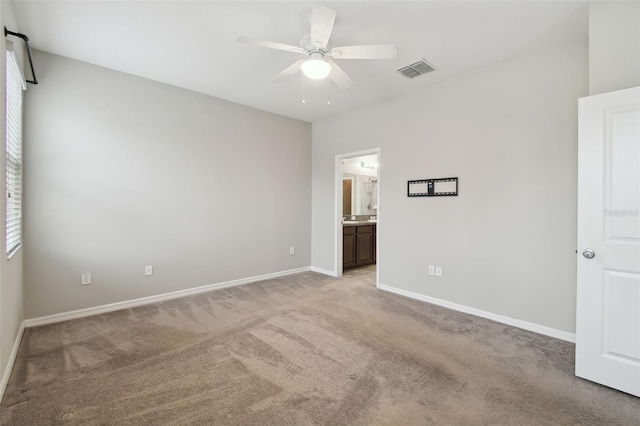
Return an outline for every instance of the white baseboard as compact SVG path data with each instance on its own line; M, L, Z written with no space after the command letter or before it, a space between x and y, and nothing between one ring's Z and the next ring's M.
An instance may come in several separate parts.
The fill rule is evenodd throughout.
M393 293L414 299L448 308L465 313L481 317L512 326L573 343L575 343L576 337L574 333L567 332L541 325L504 316L492 313L478 309L413 292L382 284L377 288Z
M22 338L25 328L25 324L24 320L21 324L14 342L14 344L1 381L0 384L0 401L2 401L3 396L11 374L15 362Z
M24 321L25 327L31 327L50 324L85 317L136 307L192 295L219 289L231 287L289 275L308 271L312 269L308 266L300 268L282 271L256 276L234 280L182 290L146 297L103 305L30 319Z
M337 273L334 271L332 271L312 266L310 269L311 271L334 277L337 277Z

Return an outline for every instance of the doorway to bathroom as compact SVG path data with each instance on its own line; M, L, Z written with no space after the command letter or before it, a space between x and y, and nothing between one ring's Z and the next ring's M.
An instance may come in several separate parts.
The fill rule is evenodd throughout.
M379 248L380 210L380 148L374 148L366 150L336 155L335 171L336 184L335 237L336 269L337 277L346 274L375 274L375 285L379 286L380 268Z

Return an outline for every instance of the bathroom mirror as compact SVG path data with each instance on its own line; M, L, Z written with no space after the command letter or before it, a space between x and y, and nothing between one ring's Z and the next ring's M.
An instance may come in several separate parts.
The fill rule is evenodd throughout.
M356 157L343 160L343 215L377 215L378 176L377 155L367 155L369 156Z

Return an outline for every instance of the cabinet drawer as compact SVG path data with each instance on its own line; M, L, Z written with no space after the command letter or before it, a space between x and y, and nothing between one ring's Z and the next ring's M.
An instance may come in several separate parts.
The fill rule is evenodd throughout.
M374 231L374 225L365 225L361 226L358 226L357 228L357 232L358 234L373 233Z
M356 234L356 226L347 226L343 227L343 235L352 235Z

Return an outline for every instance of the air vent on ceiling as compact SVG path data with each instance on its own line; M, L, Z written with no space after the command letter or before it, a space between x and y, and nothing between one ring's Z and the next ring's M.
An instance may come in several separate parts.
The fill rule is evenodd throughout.
M429 65L425 60L421 60L396 70L407 78L414 78L427 73L434 71L434 68Z

